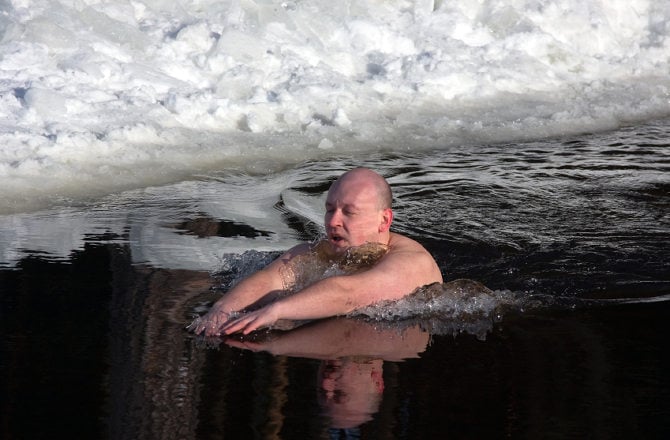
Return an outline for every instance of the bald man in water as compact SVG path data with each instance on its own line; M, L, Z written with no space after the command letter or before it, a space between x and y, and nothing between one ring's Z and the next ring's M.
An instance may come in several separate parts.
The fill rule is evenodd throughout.
M345 173L332 184L327 195L325 221L327 237L321 244L332 254L345 254L348 249L368 243L379 243L387 248L386 253L369 269L322 279L288 296L279 296L271 302L263 301L284 290L285 267L297 258L315 258L312 246L305 244L298 245L264 268L243 280L221 298L195 326L195 333L210 336L238 333L247 334L257 329L271 326L279 320L309 320L347 314L360 308L386 300L397 300L411 293L419 287L442 281L441 273L433 258L424 247L412 239L390 231L393 215L391 204L392 197L390 187L383 177L368 168L356 168ZM264 302L268 304L247 313L237 313Z

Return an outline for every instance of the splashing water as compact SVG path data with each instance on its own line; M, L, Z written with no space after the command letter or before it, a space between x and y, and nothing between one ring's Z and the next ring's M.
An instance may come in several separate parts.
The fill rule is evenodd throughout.
M282 268L282 274L284 289L287 293L297 292L320 280L333 276L349 274L366 269L374 265L388 250L387 246L377 243L369 243L349 248L343 253L334 253L327 241L321 240L312 246L310 253L294 258Z

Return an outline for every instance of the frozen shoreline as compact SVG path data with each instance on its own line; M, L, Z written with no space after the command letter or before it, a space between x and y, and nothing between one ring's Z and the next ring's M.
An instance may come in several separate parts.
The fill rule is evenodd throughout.
M2 18L0 54L0 160L0 213L19 212L47 206L53 198L80 200L124 190L174 182L220 169L265 174L306 160L385 151L418 151L470 145L537 140L555 136L614 129L623 125L670 115L668 64L670 49L670 10L665 2L636 1L587 4L574 0L560 2L515 0L505 5L435 2L344 2L337 11L320 0L274 3L194 0L188 7L169 1L63 1L31 0L10 3Z

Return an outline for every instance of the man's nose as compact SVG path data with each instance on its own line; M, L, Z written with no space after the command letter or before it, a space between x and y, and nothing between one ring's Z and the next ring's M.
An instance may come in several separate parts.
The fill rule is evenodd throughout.
M338 208L327 215L327 226L333 227L338 226L342 225L341 224L342 217L341 212Z

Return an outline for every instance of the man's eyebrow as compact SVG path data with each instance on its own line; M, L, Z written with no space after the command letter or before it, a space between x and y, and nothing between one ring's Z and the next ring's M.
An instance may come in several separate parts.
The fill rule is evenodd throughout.
M359 209L356 204L348 203L340 205L340 208L343 210L354 211ZM325 204L326 209L333 208L335 208L339 204L326 201Z

